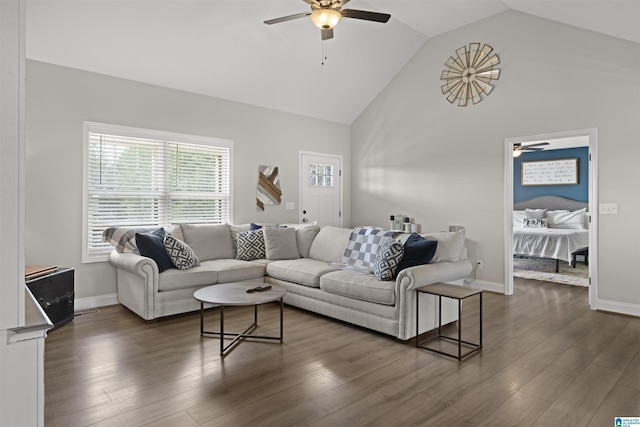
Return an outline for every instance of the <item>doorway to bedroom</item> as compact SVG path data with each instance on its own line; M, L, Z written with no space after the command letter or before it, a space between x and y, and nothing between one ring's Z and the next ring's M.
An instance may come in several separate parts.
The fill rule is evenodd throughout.
M597 216L593 214L597 199L596 161L597 143L597 129L585 129L567 132L507 138L505 152L505 294L513 294L513 276L588 288L590 305L595 307L597 258Z

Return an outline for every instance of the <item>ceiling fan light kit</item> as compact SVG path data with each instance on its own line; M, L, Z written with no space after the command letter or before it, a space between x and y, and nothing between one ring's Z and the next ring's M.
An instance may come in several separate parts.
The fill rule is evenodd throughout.
M311 13L311 20L318 28L323 29L331 29L341 20L342 16L339 12L333 9L319 9Z
M349 18L365 20L375 22L386 23L391 18L390 14L369 11L350 9L341 10L343 6L351 0L302 0L311 7L311 12L305 12L264 21L265 24L270 25L309 16L314 24L321 29L321 40L325 40L333 38L333 29L335 25L339 23L342 18Z

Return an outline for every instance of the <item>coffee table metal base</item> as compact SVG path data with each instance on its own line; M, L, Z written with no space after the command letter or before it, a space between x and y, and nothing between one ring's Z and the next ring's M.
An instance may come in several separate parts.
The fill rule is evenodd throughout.
M251 339L278 340L281 344L283 341L283 300L282 297L279 301L280 305L280 327L279 336L267 336L250 334L258 325L258 305L254 305L254 322L241 333L224 331L224 305L220 305L220 331L204 331L204 302L201 302L200 307L200 336L212 335L220 337L220 356L226 356L240 340L249 338ZM225 345L225 337L234 337L229 344Z

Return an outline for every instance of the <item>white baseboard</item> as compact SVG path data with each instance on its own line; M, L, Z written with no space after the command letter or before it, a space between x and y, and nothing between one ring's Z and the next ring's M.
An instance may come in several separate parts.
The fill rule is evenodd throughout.
M81 298L74 298L74 311L79 312L93 309L105 306L118 304L117 298L117 294L113 293L115 294L110 294L91 297Z
M640 305L626 303L622 302L607 300L597 299L595 310L601 310L621 314L629 315L633 316L640 317Z
M481 289L484 291L489 291L504 294L505 290L505 287L503 283L501 283L479 280L474 280L470 283L471 287Z

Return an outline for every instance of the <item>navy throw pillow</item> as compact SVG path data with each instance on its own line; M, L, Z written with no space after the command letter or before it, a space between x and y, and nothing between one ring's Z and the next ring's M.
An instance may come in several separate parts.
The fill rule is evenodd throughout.
M159 272L162 272L171 268L175 268L165 249L164 244L165 230L161 228L149 233L136 233L135 236L137 247L141 255L153 259L157 264Z
M251 223L250 226L250 230L257 230L263 228L262 226L254 223Z
M428 240L416 233L412 233L404 244L404 254L402 260L399 265L397 270L398 272L404 269L418 265L427 264L431 262L435 254L437 246L437 240Z

